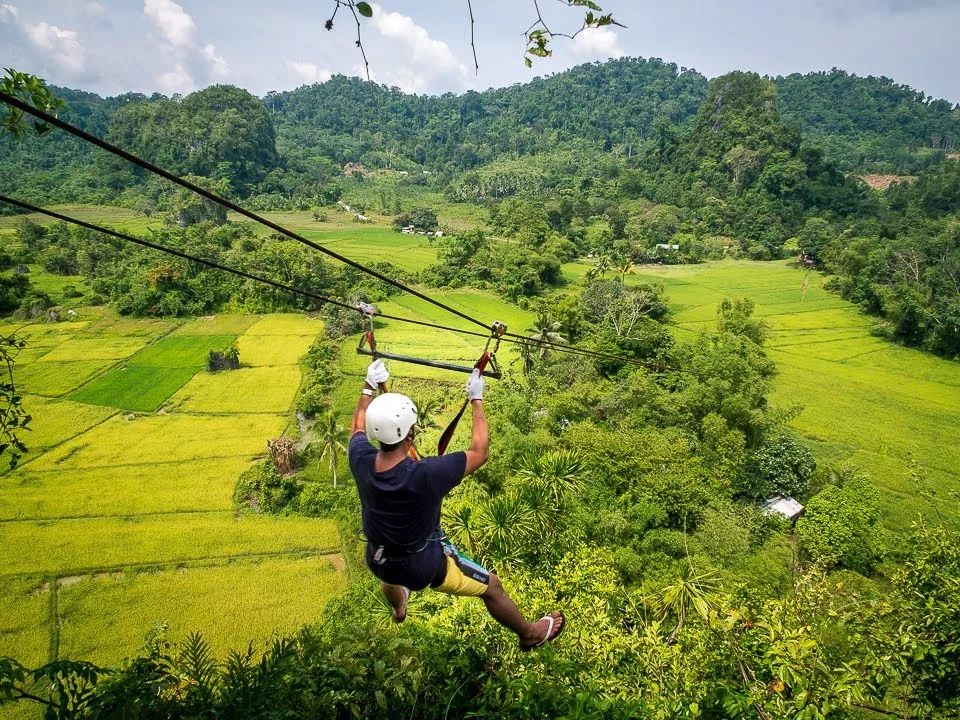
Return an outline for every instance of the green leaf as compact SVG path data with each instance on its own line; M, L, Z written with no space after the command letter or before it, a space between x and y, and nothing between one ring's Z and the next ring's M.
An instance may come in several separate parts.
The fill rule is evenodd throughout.
M373 10L369 3L361 1L362 2L357 2L355 6L358 12L363 16L369 18L373 16Z

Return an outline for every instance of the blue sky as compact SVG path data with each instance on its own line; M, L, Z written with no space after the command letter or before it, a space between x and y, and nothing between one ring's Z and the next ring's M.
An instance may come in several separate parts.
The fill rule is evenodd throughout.
M556 40L554 57L537 62L532 72L523 65L523 32L535 18L532 0L473 0L480 71L473 71L466 0L385 0L375 4L374 18L363 21L363 36L374 80L412 92L433 93L508 85L585 62L623 56L661 57L713 77L735 68L772 75L840 67L859 74L885 75L935 96L960 103L960 0L728 0L724 2L599 0L626 27L586 31L574 41ZM333 6L332 0L230 0L0 0L0 63L42 76L53 83L112 95L125 91L185 93L216 82L233 83L260 95L326 79L331 74L362 74L362 65L351 21L341 12L331 33L322 27ZM553 30L575 30L581 15L555 0L539 0Z

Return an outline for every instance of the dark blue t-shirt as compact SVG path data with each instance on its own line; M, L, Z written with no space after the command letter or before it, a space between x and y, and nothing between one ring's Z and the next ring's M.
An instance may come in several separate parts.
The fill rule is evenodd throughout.
M357 486L362 506L363 531L372 545L383 545L390 549L414 552L423 547L439 526L441 502L444 496L462 481L466 468L466 455L463 451L443 456L425 458L419 461L406 458L386 472L376 473L374 467L377 450L362 432L356 432L351 439L349 446L349 464Z

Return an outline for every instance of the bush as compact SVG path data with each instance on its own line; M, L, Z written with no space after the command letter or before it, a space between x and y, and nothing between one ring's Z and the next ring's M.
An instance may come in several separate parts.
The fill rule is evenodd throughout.
M305 379L296 404L297 410L310 419L328 408L329 402L328 395L333 385L334 380L335 364L338 356L339 348L338 343L324 339L317 339L305 355L303 362L305 369Z
M285 509L296 496L300 488L300 482L293 476L281 476L277 472L271 460L266 460L243 472L235 487L234 498L235 506L241 510L251 510L255 512L277 513Z
M404 227L408 226L412 226L418 231L423 231L430 232L436 230L438 226L438 221L436 213L432 208L421 207L413 209L408 213L404 213L396 217L393 223L394 229L398 231Z
M31 288L28 293L24 296L15 314L18 319L35 319L43 316L49 308L55 306L52 300L45 292Z
M207 370L210 372L216 372L224 370L234 370L240 367L239 351L235 343L224 349L219 351L211 349L208 353L207 360Z
M78 290L75 286L71 285L67 285L63 287L62 291L64 299L71 299L75 298L82 297L83 293Z
M324 338L335 340L364 331L368 328L368 319L358 311L327 303L322 307L320 314L324 321ZM353 297L349 300L349 304L354 305L360 302L367 302L366 298Z
M8 312L16 309L20 306L30 289L30 282L26 275L20 274L16 274L11 276L6 276L0 277L0 312Z
M738 493L742 496L752 498L769 498L776 495L786 495L803 498L809 493L810 480L816 469L816 463L810 451L788 435L782 435L766 442L750 454L745 468L737 482Z
M873 485L863 478L854 478L843 487L829 486L808 502L805 515L797 524L801 547L809 558L830 568L846 568L864 574L871 573L883 556L880 530L877 526L880 504L879 493Z
M342 483L335 487L331 484L325 483L310 483L305 485L297 497L292 509L302 514L313 517L328 517L344 510L355 514L359 509L359 499L353 482Z

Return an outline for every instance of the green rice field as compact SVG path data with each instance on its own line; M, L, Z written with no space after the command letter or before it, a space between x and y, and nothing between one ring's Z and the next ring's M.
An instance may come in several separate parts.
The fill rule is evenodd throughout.
M730 261L701 265L643 267L627 281L658 281L666 286L679 339L713 327L717 304L725 297L749 296L756 302L756 314L768 321L773 332L768 349L778 368L772 399L780 408L796 407L799 411L790 424L811 444L820 462L847 462L864 469L883 492L886 525L894 530L904 529L920 514L933 517L938 513L955 525L960 525L960 364L900 346L872 334L874 320L822 286L825 278L812 272L806 296L801 292L805 273L787 262ZM584 265L571 268L576 275L582 272Z
M291 315L205 317L186 321L122 319L101 308L83 308L77 321L54 324L2 324L0 331L16 331L30 342L14 368L25 390L24 403L33 418L27 440L30 450L16 470L0 474L0 545L5 559L0 571L0 653L36 666L51 658L82 658L113 665L139 650L151 628L164 628L171 640L181 639L190 631L202 631L218 651L258 646L317 617L326 601L345 585L338 532L332 520L236 514L231 498L238 476L265 452L265 443L290 428L292 404L303 375L298 361L323 327L317 320ZM242 369L212 374L203 369L207 352L235 342L240 349Z

